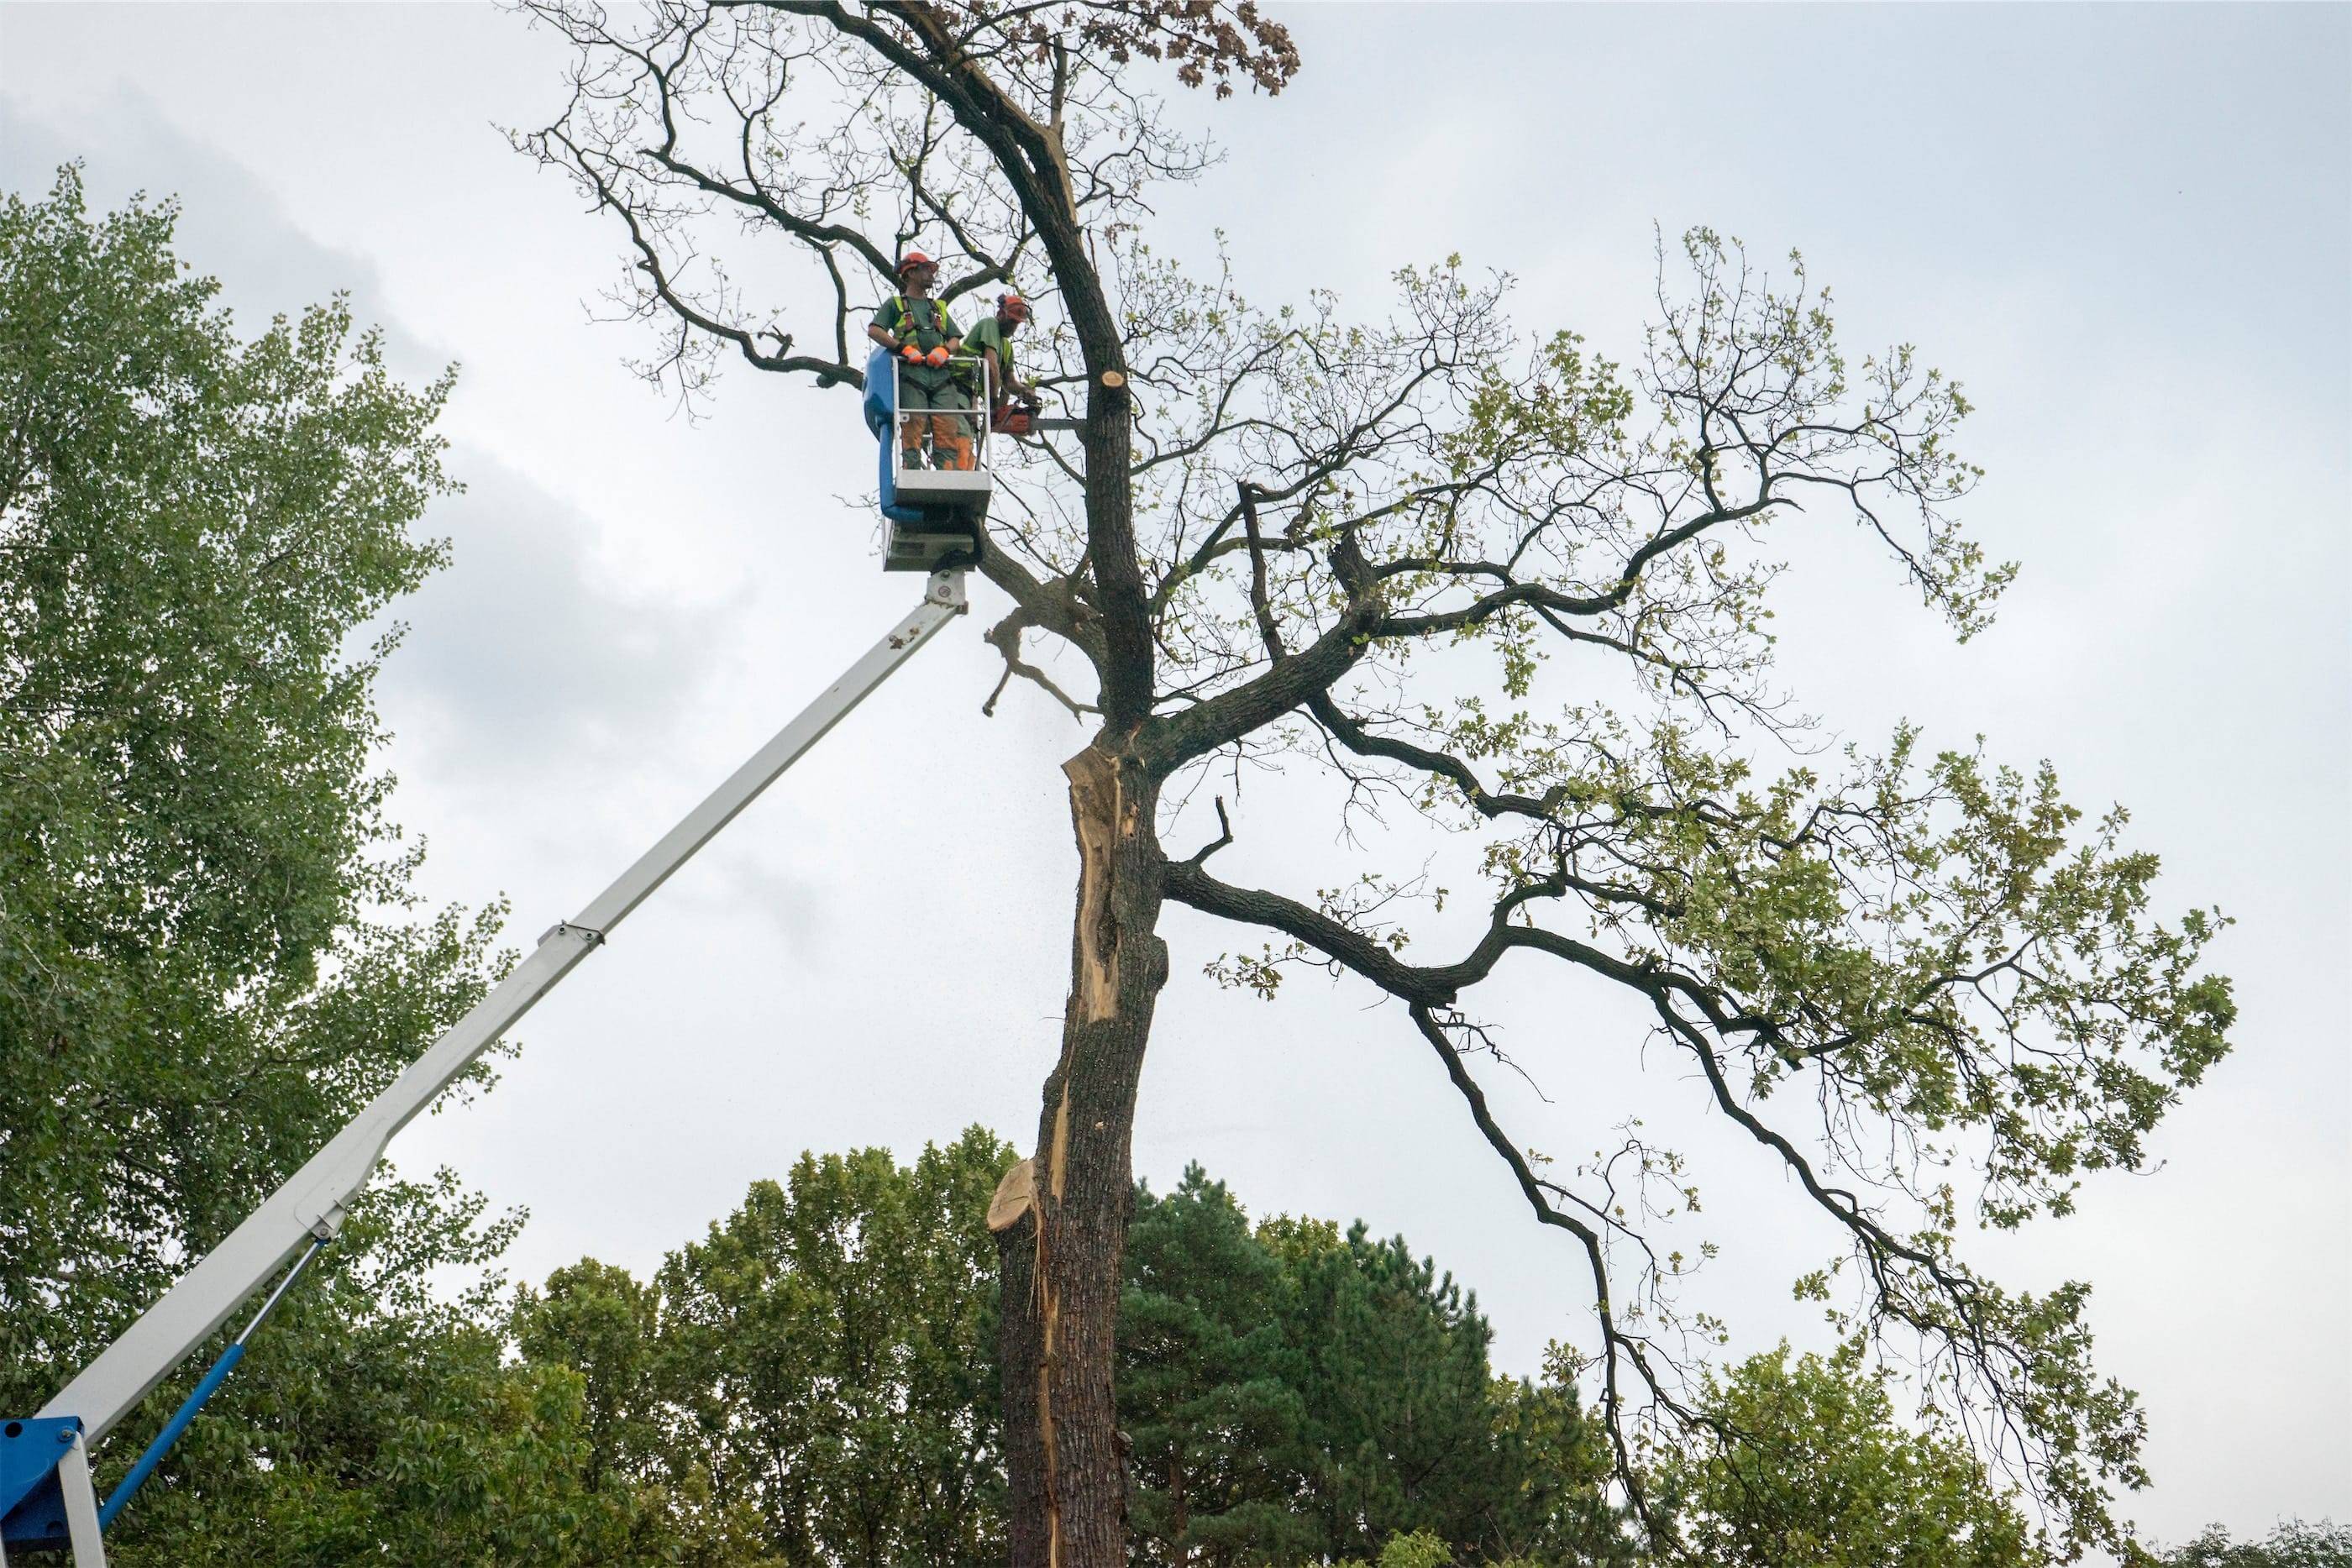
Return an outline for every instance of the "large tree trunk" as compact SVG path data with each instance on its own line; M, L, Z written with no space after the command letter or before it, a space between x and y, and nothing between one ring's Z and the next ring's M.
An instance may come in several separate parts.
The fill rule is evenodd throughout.
M1154 830L1158 781L1106 749L1108 737L1065 764L1080 858L1071 984L1059 1060L1046 1084L1026 1207L1009 1189L992 1214L1001 1247L1004 1443L1010 1476L1010 1560L1014 1568L1121 1568L1127 1558L1127 1456L1113 1402L1114 1332L1132 1187L1131 1134L1137 1085L1158 994L1167 977L1166 947L1154 933L1160 903L1160 862Z

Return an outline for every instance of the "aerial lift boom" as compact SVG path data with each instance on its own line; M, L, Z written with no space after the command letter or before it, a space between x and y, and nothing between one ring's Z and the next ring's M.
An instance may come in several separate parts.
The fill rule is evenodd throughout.
M967 610L963 566L934 571L923 601L572 919L554 925L510 973L33 1417L0 1423L0 1568L12 1550L69 1547L74 1568L104 1568L100 1528L111 1520L243 1353L245 1340L286 1286L276 1291L101 1507L95 1500L86 1447L100 1439L253 1296L292 1263L294 1271L339 1230L391 1140L590 953L644 900L949 622Z

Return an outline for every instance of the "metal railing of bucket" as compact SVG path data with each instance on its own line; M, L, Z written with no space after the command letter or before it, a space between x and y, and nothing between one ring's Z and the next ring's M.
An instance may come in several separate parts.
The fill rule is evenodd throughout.
M884 461L888 494L883 498L886 513L900 519L907 511L919 512L925 521L976 520L985 516L993 487L990 471L990 410L973 390L985 373L979 361L966 356L943 367L919 367L894 357L888 433ZM923 368L961 373L961 379L932 385Z

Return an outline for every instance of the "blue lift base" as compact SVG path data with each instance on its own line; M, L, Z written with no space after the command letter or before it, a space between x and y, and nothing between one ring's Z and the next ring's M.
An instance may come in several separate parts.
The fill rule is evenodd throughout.
M68 1548L68 1528L58 1471L82 1424L78 1416L11 1420L0 1424L0 1541L10 1553Z

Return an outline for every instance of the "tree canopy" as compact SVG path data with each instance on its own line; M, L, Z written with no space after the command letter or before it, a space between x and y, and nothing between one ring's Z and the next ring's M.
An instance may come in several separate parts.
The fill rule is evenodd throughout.
M1611 1493L1607 1434L1578 1396L1573 1357L1556 1346L1541 1379L1497 1376L1476 1301L1401 1237L1375 1242L1364 1226L1278 1216L1253 1223L1232 1193L1195 1165L1166 1196L1139 1186L1121 1307L1118 1396L1134 1500L1130 1562L1205 1568L1300 1568L1312 1563L1488 1564L1519 1568L2038 1568L2053 1556L2011 1492L1948 1427L1904 1419L1900 1385L1850 1345L1830 1356L1768 1351L1703 1379L1697 1412L1717 1431L1644 1456L1645 1481L1672 1532L1647 1543ZM566 1471L580 1517L672 1543L672 1561L714 1564L999 1561L1006 1492L999 1416L991 1398L993 1300L988 1237L972 1198L1012 1160L1011 1149L978 1128L902 1166L883 1150L801 1158L784 1184L755 1184L742 1207L644 1281L586 1260L520 1293L510 1322L525 1379L577 1376L583 1397L562 1434L587 1446L586 1469Z
M94 217L69 166L44 199L0 198L0 1405L34 1410L473 1002L499 963L488 951L499 912L422 911L409 885L420 854L387 819L371 684L397 632L352 648L352 637L442 559L442 547L412 531L432 499L450 489L434 428L450 382L403 387L340 298L245 337L172 247L176 208L141 201ZM505 1367L490 1281L454 1301L425 1289L438 1265L489 1265L514 1231L445 1174L379 1183L234 1378L109 1538L121 1563L312 1563L388 1552L403 1561L519 1560L520 1542L572 1542L615 1526L577 1512L573 1393L562 1379L519 1377ZM98 1458L102 1485L122 1470L202 1370L168 1380Z
M660 334L646 372L692 399L724 356L826 387L856 383L856 322L913 239L941 258L945 297L1015 280L1053 326L1024 357L1080 431L1003 459L979 570L1010 601L989 642L1081 724L1085 747L1066 763L1080 864L1070 998L1019 1217L1003 1233L1005 1399L1016 1562L1109 1564L1124 1547L1110 1365L1135 1099L1158 992L1176 968L1158 927L1170 900L1236 926L1235 949L1211 972L1273 998L1294 964L1349 976L1444 1063L1464 1119L1590 1267L1589 1320L1575 1331L1627 1486L1652 1425L1703 1433L1689 1350L1719 1337L1684 1301L1682 1253L1652 1241L1658 1215L1615 1181L1674 1163L1652 1149L1578 1175L1530 1156L1486 1099L1478 1072L1501 1049L1483 986L1504 967L1638 1007L1658 1052L1843 1240L1835 1260L1791 1270L1850 1333L1924 1366L1936 1400L2045 1504L2070 1550L2119 1543L2107 1491L2143 1482L2135 1398L2093 1367L2082 1283L2026 1294L1985 1277L1960 1251L1962 1228L2065 1214L2084 1172L2139 1166L2149 1129L2227 1049L2231 988L2202 967L2212 912L2158 913L2155 856L2125 841L2121 810L2084 815L2046 765L2021 768L1908 729L1831 758L1776 684L1769 620L1783 536L1843 528L1894 562L1927 611L1964 639L1984 631L2015 568L1987 559L1958 517L1979 476L1955 445L1969 401L1907 343L1853 351L1798 256L1771 266L1705 227L1660 250L1656 305L1629 363L1591 352L1573 322L1514 325L1507 282L1450 257L1401 267L1386 310L1349 317L1329 293L1270 308L1246 298L1230 262L1188 270L1150 243L1151 187L1206 171L1208 144L1179 129L1154 79L1278 91L1302 65L1286 35L1251 6L1122 0L1058 13L972 0L856 10L825 0L741 6L673 0L640 14L543 0L530 10L578 49L569 101L517 144L570 177L618 225L628 260L617 298ZM1373 859L1292 889L1253 861L1252 825L1268 809L1329 810ZM1448 838L1460 876L1427 883L1379 860L1382 812L1416 816ZM1209 825L1183 807L1212 779L1259 780ZM1447 925L1426 904L1467 882L1483 919Z
M671 1255L649 1281L588 1260L518 1295L510 1327L527 1372L556 1371L580 1379L586 1484L618 1519L662 1518L699 1562L987 1563L1001 1561L1006 1500L1001 1423L994 1401L996 1284L983 1199L1013 1152L979 1128L901 1166L883 1149L801 1158L783 1183L755 1183L740 1209ZM1196 1168L1165 1198L1139 1188L1137 1235L1121 1312L1120 1398L1137 1500L1137 1562L1286 1565L1378 1550L1391 1535L1426 1531L1468 1559L1599 1563L1623 1546L1602 1495L1606 1452L1570 1386L1497 1379L1487 1362L1488 1328L1472 1301L1405 1247L1318 1222L1276 1220L1253 1228L1232 1195Z
M1278 1217L1252 1227L1230 1192L1195 1166L1166 1197L1139 1187L1119 1322L1119 1410L1132 1449L1139 1561L1202 1565L1328 1561L1378 1553L1391 1536L1426 1535L1463 1560L1608 1563L1628 1552L1618 1518L1605 1501L1606 1448L1569 1377L1535 1382L1497 1376L1489 1362L1491 1330L1471 1296L1399 1237L1375 1242L1364 1227Z
M2007 1497L1989 1484L1980 1459L1946 1430L1910 1431L1898 1423L1885 1379L1864 1369L1853 1345L1833 1357L1793 1356L1786 1345L1741 1364L1707 1385L1707 1415L1734 1435L1725 1447L1676 1453L1666 1464L1663 1486L1676 1498L1684 1543L1699 1561L1729 1568L2031 1568L2048 1560L2034 1532Z
M2213 1525L2194 1540L2158 1558L2168 1568L2352 1568L2352 1529L2323 1521L2315 1524L2295 1521L2280 1523L2263 1541L2232 1542L2225 1529Z
M1013 1156L993 1135L979 1128L901 1166L886 1149L800 1157L782 1181L755 1182L736 1211L669 1255L649 1281L591 1259L553 1272L541 1288L519 1291L509 1324L524 1365L581 1379L592 1485L635 1516L657 1519L679 1562L717 1568L782 1564L992 1563L1002 1560L1004 1481L994 1388L995 1268L983 1219L988 1194Z

